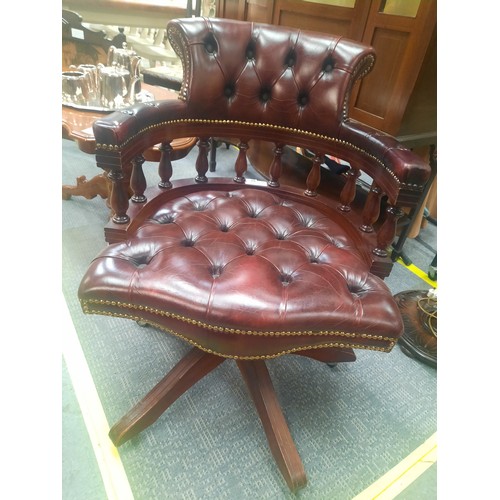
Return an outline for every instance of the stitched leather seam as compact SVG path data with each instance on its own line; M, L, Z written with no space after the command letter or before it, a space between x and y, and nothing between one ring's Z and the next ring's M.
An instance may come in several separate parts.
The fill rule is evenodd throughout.
M278 357L283 355L296 353L305 350L317 349L333 347L336 348L349 348L362 349L383 352L390 352L396 343L393 338L387 347L369 346L352 343L333 342L317 345L299 347L281 351L273 354L253 356L238 355L234 355L222 353L212 350L201 345L179 333L163 326L140 317L126 314L113 313L104 311L94 310L87 309L83 311L87 314L96 314L113 317L117 317L137 321L144 321L148 324L154 327L171 334L183 340L205 352L226 358L235 359L249 360L270 359Z
M310 335L335 335L343 337L358 338L390 342L396 341L393 337L380 336L362 333L352 333L340 331L289 331L283 332L244 330L212 325L177 314L145 306L101 299L88 299L81 301L83 311L86 313L118 315L119 314L101 312L100 310L94 310L90 309L89 305L94 304L130 309L135 309L154 314L159 316L163 316L177 320L211 330L223 333L260 336L287 336ZM132 319L148 321L144 318L131 316ZM122 317L129 317L127 315Z

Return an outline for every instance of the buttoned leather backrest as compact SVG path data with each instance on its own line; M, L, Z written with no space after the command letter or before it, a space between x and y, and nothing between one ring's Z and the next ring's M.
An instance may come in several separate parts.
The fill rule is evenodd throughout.
M341 121L347 117L348 105L347 99L356 80L371 70L375 58L373 49L342 37L310 33L296 29L222 19L193 18L171 21L169 25L169 39L173 47L183 59L184 71L184 82L181 92L181 99L185 100L195 117L246 121L254 123L268 123L330 135L337 135Z

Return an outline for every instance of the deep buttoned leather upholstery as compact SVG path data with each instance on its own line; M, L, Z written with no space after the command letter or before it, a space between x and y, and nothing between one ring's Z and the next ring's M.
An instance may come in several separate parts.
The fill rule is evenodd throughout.
M355 360L354 349L390 351L404 330L399 310L383 278L393 265L386 251L395 233L400 201L415 205L430 174L429 166L390 136L348 118L349 95L356 81L370 70L375 60L374 49L343 38L268 25L219 19L196 18L171 21L167 29L170 42L183 61L184 77L179 100L138 104L94 122L97 165L107 171L113 187L110 198L113 215L104 232L109 244L91 263L80 284L79 296L84 312L128 318L171 332L194 347L151 391L110 430L110 437L117 446L152 424L169 405L226 358L234 358L253 399L277 463L289 487L294 491L307 483L305 472L282 414L264 360L294 353L329 363ZM208 176L207 151L210 137L235 138L239 147L234 178L219 179ZM199 153L193 169L194 180L171 181L170 142L177 137L199 137ZM314 155L304 189L279 184L286 145L309 149ZM275 143L267 182L245 180L247 153L253 139ZM332 154L350 163L350 170L324 194L318 194L323 155ZM160 142L163 153L159 166L160 185L146 190L142 167L144 151ZM364 209L356 201L356 180L362 171L374 180L369 193L364 192ZM386 204L383 220L377 227L382 199ZM130 185L124 182L129 171Z
M166 102L134 107L114 115L115 128L103 122L96 134L99 161L101 150L128 142L145 131L160 133L167 124L173 129L175 120L196 120L203 123L210 123L215 133L232 124L231 133L250 125L259 125L261 137L284 130L283 141L286 145L297 134L312 147L320 139L323 152L338 155L348 160L353 157L362 162L368 174L380 184L391 200L395 201L401 189L420 190L430 175L429 165L398 142L394 137L348 118L350 92L355 83L372 69L376 58L372 48L344 38L283 27L221 19L193 18L169 22L168 36L172 47L178 51L183 63L184 78L180 94L181 103ZM257 137L259 130L253 129L252 136Z
M365 259L356 246L356 241L343 226L341 217L336 221L303 204L287 201L261 190L245 188L227 192L205 191L173 200L157 209L128 241L108 247L94 260L81 285L80 296L86 312L103 312L147 321L171 332L200 348L222 356L240 358L271 357L304 349L324 347L359 347L377 350L390 350L402 331L401 317L390 293L383 281L370 273Z

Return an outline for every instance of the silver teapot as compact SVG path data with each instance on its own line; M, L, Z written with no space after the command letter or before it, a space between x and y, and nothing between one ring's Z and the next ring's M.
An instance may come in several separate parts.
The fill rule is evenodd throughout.
M136 92L135 90L137 85L140 80L139 76L131 76L130 72L126 69L113 64L112 66L103 66L99 67L100 105L108 109L119 109L127 105L131 105L135 103Z
M132 48L128 49L125 41L123 44L123 48L118 48L112 45L109 47L107 57L107 66L110 67L114 65L120 68L123 68L129 71L132 79L140 76L140 64L141 58ZM140 88L137 84L135 91L136 93L140 92Z

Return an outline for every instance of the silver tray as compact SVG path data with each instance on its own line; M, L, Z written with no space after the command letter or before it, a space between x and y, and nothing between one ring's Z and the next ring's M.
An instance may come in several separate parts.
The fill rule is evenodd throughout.
M63 102L62 105L68 107L81 110L104 112L112 113L111 112L117 111L128 108L133 105L125 102L122 106L115 108L104 107L100 105L100 103L85 105L80 104L70 103ZM155 100L153 94L147 91L143 90L135 95L135 103L142 103L149 102Z

